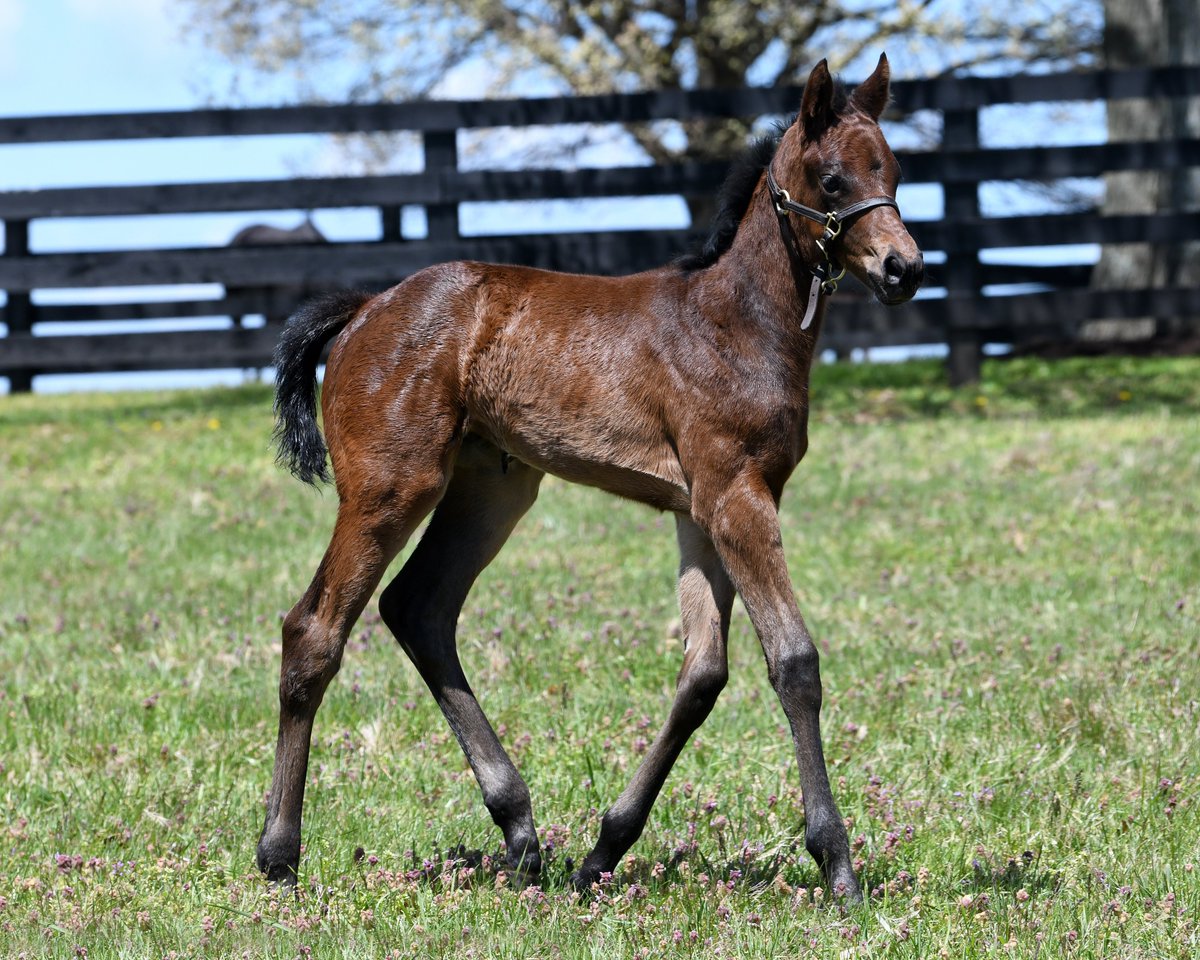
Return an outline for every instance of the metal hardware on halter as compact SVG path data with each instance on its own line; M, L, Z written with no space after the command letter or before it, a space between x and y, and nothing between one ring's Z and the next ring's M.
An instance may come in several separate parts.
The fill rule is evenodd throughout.
M890 206L899 211L898 205L894 198L883 196L870 197L856 202L841 210L821 211L796 202L775 180L771 166L766 167L766 177L769 190L777 212L781 216L790 213L794 213L818 223L825 227L826 231L833 230L831 239L840 234L841 225L863 213L878 206Z
M825 227L821 239L817 241L819 247L825 252L825 244L838 237L841 233L842 223L836 211L832 211L826 216Z
M890 206L898 210L897 202L889 197L871 197L852 204L843 210L822 212L794 201L788 192L778 185L769 164L766 169L767 185L774 205L783 239L794 269L804 265L811 274L806 306L800 325L800 330L807 330L815 318L822 294L830 296L837 291L839 283L846 273L846 267L834 259L831 246L841 234L844 224L849 220L877 206ZM799 249L799 242L787 216L794 212L823 226L821 237L815 243L825 262L814 266L806 263Z
M846 272L845 264L840 264L841 270L834 277L833 272L838 263L827 246L840 235L842 224L835 212L830 212L827 218L825 228L821 238L816 241L816 245L824 257L826 262L824 267L817 269L824 275L821 284L822 291L831 296L837 289L839 281L843 278Z
M773 198L776 213L781 216L785 216L793 202L787 190L779 187L774 181L769 169L767 171L769 182L769 188Z
M844 223L878 206L889 206L899 211L898 203L892 198L883 196L870 197L856 202L843 209L824 212L794 201L786 190L779 186L768 163L766 170L766 180L782 229L791 230L787 226L787 215L791 212L823 225L822 236L815 243L825 260L825 264L811 269L814 279L809 304L802 328L807 327L815 308L815 296L818 289L828 295L833 295L846 272L846 266L835 260L829 246L841 235Z
M826 255L826 265L814 269L813 273L821 282L821 291L830 296L837 291L839 283L846 274L846 268L844 264L839 264L821 247L822 251ZM835 266L841 266L836 275L831 275Z

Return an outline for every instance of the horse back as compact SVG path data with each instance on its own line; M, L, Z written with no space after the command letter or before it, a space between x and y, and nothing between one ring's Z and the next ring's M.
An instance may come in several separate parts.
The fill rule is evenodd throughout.
M366 417L374 430L410 430L414 419L452 412L460 421L460 434L475 433L536 468L665 508L687 509L686 482L673 445L664 385L676 379L668 368L666 343L678 326L685 279L670 269L617 278L564 274L530 268L456 261L425 269L369 301L334 343L327 368L324 407L329 449ZM386 423L380 419L380 411L392 411Z

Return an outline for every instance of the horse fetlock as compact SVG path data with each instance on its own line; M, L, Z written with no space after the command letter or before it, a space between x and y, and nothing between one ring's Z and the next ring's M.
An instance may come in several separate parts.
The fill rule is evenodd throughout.
M831 888L836 884L850 884L856 891L858 887L851 865L848 838L844 825L840 819L831 817L827 819L811 820L806 824L805 837L805 847L820 867Z
M500 787L485 788L483 792L484 803L494 822L506 833L506 842L509 842L508 833L530 829L525 824L532 824L532 805L527 786L518 778L513 782ZM533 840L536 847L536 835Z
M596 846L612 846L618 844L634 832L640 830L641 825L637 817L630 812L614 805L603 815L601 823L600 840Z

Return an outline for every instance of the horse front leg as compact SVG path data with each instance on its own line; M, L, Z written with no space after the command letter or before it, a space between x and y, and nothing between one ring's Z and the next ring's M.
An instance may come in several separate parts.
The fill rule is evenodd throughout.
M681 558L678 590L685 649L684 660L677 681L677 694L666 722L648 749L631 782L604 815L597 844L571 879L577 889L586 890L605 872L612 872L643 830L651 808L672 767L689 738L708 716L727 680L726 642L734 591L709 538L687 517L677 517L677 533Z
M775 499L761 478L750 474L721 487L711 498L696 497L700 523L707 529L721 559L743 601L763 648L771 684L780 699L792 732L804 803L806 848L815 859L832 894L859 903L862 899L861 889L852 867L846 829L832 795L822 748L819 719L822 696L818 653L798 608L783 551Z

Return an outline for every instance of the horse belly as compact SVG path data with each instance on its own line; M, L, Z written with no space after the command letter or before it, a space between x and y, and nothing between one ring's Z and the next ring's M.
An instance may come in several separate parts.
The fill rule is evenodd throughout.
M649 450L639 451L630 456L630 451L601 449L598 456L597 444L592 443L581 449L573 446L568 438L560 436L549 438L543 436L533 443L515 443L518 450L514 455L549 473L567 480L600 488L610 493L660 509L681 512L690 512L690 496L685 479L677 465Z
M470 413L469 430L482 434L504 451L538 469L570 481L586 484L661 509L684 512L691 508L686 478L660 424L615 398L582 406L561 402L568 394L551 395L541 392L482 404Z
M504 451L546 472L665 509L688 510L690 499L686 480L662 420L664 376L647 333L662 322L648 313L631 279L576 278L512 268L489 268L475 304L477 319L464 377L469 428L484 435Z

